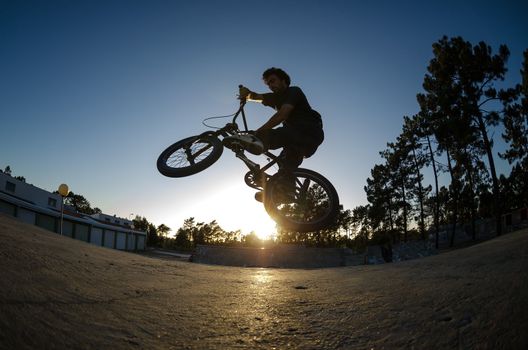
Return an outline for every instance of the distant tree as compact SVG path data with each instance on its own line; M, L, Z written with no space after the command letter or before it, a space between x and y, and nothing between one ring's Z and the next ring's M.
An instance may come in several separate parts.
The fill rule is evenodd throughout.
M428 111L422 109L418 114L413 117L414 132L415 132L418 139L423 141L429 159L426 162L424 159L424 165L426 166L430 165L432 169L433 173L435 189L435 193L433 197L435 200L434 205L428 205L433 210L429 210L433 213L433 219L435 230L435 245L438 250L439 244L439 232L440 228L439 219L440 212L439 191L439 183L438 178L443 169L442 165L437 162L436 158L439 154L438 147L433 148L434 132L431 126L430 120L432 119L427 116ZM420 105L420 95L418 95L417 99ZM428 202L427 196L424 200Z
M509 198L507 198L508 206L510 210L528 206L528 49L524 53L523 65L521 71L522 83L517 85L514 90L515 93L509 95L505 94L503 99L504 107L504 115L503 119L504 127L503 139L509 144L509 148L500 156L514 166L508 179L503 179L502 183L507 187Z
M509 148L500 156L508 160L510 164L519 163L523 168L528 168L528 49L524 53L523 66L521 70L522 83L517 85L515 88L503 94L504 114L503 120L504 126L504 132L502 136L505 141L509 143Z
M157 230L155 225L151 223L149 223L147 230L147 241L149 246L155 246L160 247L163 242L163 238L159 235L158 236Z
M201 245L206 244L206 229L202 226L206 225L202 222L200 222L193 225L191 231L192 242L194 247L198 246L196 245ZM194 222L194 218L190 218L193 220L193 224Z
M242 239L242 244L246 246L253 247L258 247L263 245L263 242L254 231L253 231L248 234L243 236Z
M239 241L240 235L240 231L232 231L228 232L222 229L216 221L215 219L209 223L199 222L198 224L193 216L184 220L183 226L178 229L176 233L176 242L175 244L181 247L195 247L199 244L231 244Z
M418 115L411 118L405 116L402 134L397 138L401 138L403 143L410 153L410 163L412 170L411 175L411 190L417 201L419 215L418 220L417 219L422 240L426 238L425 231L426 227L425 223L426 219L425 202L431 190L431 186L423 186L423 180L422 169L427 165L434 161L434 157L431 161L430 154L428 151L429 143L423 142L424 138L424 132L421 124L421 117ZM436 171L436 167L433 169Z
M3 171L0 168L0 173L4 173L9 176L12 176L12 171L10 166L8 164ZM25 182L27 182L26 181L25 177L21 176L15 176L14 178L20 181Z
M226 244L230 245L235 244L241 241L241 239L242 235L240 230L237 230L233 231L223 231L223 243Z
M156 226L148 221L146 218L138 215L137 214L133 220L134 229L148 233L147 234L147 244L150 246L161 246L163 239L158 235Z
M145 232L148 230L149 222L146 218L138 215L136 215L134 219L131 221L133 221L134 229Z
M411 190L413 186L411 175L413 172L413 167L408 148L403 138L399 138L396 143L387 143L388 148L379 154L385 159L388 172L388 183L391 188L391 199L394 216L394 224L390 229L394 232L393 227L397 227L402 236L396 239L407 241L408 237L408 230L413 208L411 204L412 199Z
M202 244L204 243L199 233L198 234L198 229L197 224L194 217L189 218L184 220L183 226L177 230L177 240L183 244L182 247L188 242L191 247L195 247L197 243L198 244Z
M498 55L492 55L490 47L483 42L474 46L460 37L450 38L444 37L433 45L433 52L435 56L430 62L423 86L427 93L421 99L423 106L433 113L427 115L450 119L454 127L447 130L452 132L463 131L477 134L487 157L492 181L497 234L501 234L501 212L500 189L492 150L493 144L488 133L488 127L497 125L499 118L499 113L494 110L484 109L491 101L500 100L504 92L495 90L494 83L504 80L506 69L505 64L509 56L509 49L501 44ZM452 152L452 160L456 161L456 155ZM457 186L456 190L460 191L461 187ZM458 136L453 133L452 137Z
M209 223L198 223L197 227L199 234L199 236L202 240L204 244L215 244L224 243L225 239L225 232L219 225L215 219Z
M361 251L367 247L373 229L370 218L371 216L370 212L373 206L370 205L356 206L352 211L351 222L351 226L353 233L353 237L351 242L348 243L357 250Z
M64 202L65 204L73 207L77 212L89 215L93 215L95 212L93 208L92 210L90 203L84 196L79 194L75 194L74 192L70 191L66 197L65 196Z
M307 236L303 233L298 232L296 231L286 230L280 227L278 227L277 234L277 242L287 244L306 244L307 238ZM244 236L242 240L244 243Z
M169 227L164 224L162 224L157 227L157 234L161 236L162 237L166 238L171 230L170 227Z
M384 164L376 164L371 171L371 177L367 178L367 184L364 188L369 204L368 211L362 213L368 215L369 225L368 225L372 231L381 230L394 231L395 214L394 195L395 191L391 178L391 173L388 165ZM356 212L353 212L352 217L355 217Z
M191 248L191 236L189 231L184 229L185 228L179 228L176 233L175 242L175 246L181 248L186 249Z

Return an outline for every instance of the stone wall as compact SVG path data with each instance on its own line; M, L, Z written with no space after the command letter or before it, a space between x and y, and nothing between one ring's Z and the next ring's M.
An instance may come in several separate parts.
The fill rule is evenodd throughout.
M316 268L360 265L385 263L380 246L369 246L365 252L355 252L347 248L319 248L290 245L279 245L267 248L232 247L199 245L196 249L191 258L193 262L218 265L252 267L306 268ZM430 242L414 241L392 246L392 258L394 262L419 258L438 253Z
M422 241L410 241L408 242L404 242L392 245L391 249L389 261L395 262L415 259L433 255L438 253L432 242ZM383 256L382 246L368 246L365 260L367 264L379 264L388 262Z
M351 250L346 248L318 248L287 245L279 245L267 248L229 247L199 245L192 257L193 262L221 265L255 267L307 268L336 267L363 263L364 259L364 253L358 257L354 256Z

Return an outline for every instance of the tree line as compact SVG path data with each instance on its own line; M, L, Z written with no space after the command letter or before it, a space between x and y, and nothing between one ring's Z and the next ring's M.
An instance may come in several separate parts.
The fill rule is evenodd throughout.
M157 226L150 222L144 217L137 215L133 221L135 229L147 232L149 246L180 250L192 250L198 245L214 245L260 247L276 244L301 244L307 246L329 247L353 245L354 244L345 232L351 218L351 211L341 208L340 214L332 226L320 231L304 233L289 231L278 228L274 239L262 240L254 231L244 235L241 230L229 231L225 230L214 220L208 223L198 221L193 217L184 220L183 225L175 231L174 237L169 237L170 228L164 225Z
M136 216L133 221L135 229L146 232L148 245L158 247L169 249L184 250L193 250L197 245L201 245L252 246L260 246L273 243L270 241L263 241L254 232L244 235L240 230L230 231L225 230L214 220L208 223L203 222L199 222L193 217L184 220L183 225L175 233L174 237L169 237L170 228L163 224L156 226L148 221L145 217L140 216Z
M359 234L386 236L393 241L408 240L412 225L418 228L419 238L426 239L427 227L433 227L438 248L438 237L441 225L450 224L450 246L454 243L455 231L458 223L470 223L473 239L476 233L476 223L478 219L495 217L495 232L500 235L502 231L501 220L503 213L528 206L528 102L526 97L528 90L528 50L525 51L521 72L522 83L509 87L501 86L507 72L506 63L509 57L508 47L502 44L497 53L493 53L491 47L483 42L474 45L460 37L449 38L444 37L433 45L433 57L429 63L423 83L424 92L417 94L417 100L420 110L416 115L403 117L402 131L395 141L387 144L387 148L380 152L383 161L372 168L365 188L368 204L354 209L352 217ZM497 157L507 160L512 167L510 176L498 175L496 167ZM503 131L501 135L508 147L504 153L496 153L492 135L498 131ZM434 185L424 184L424 169L432 169ZM443 172L448 175L449 185L439 187L439 178Z

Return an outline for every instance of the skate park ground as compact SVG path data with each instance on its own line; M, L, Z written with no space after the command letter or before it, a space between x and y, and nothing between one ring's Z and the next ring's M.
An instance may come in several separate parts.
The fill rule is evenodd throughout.
M103 248L55 234L0 214L0 349L335 349L527 349L528 342L528 230L517 231L473 246L421 259L389 264L316 269L245 268L190 263L184 261L155 258Z

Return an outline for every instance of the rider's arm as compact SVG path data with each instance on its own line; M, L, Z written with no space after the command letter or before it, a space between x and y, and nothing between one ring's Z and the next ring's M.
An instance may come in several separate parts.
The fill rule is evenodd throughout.
M247 100L251 101L256 102L262 103L264 99L264 98L263 94L258 93L250 91L247 97Z
M246 87L241 85L239 87L239 96L241 99L245 99L249 101L252 101L261 103L263 102L265 98L264 94L257 93L250 90Z
M264 130L271 129L278 125L287 119L294 108L294 106L289 104L284 104L268 121L257 130L257 132Z

